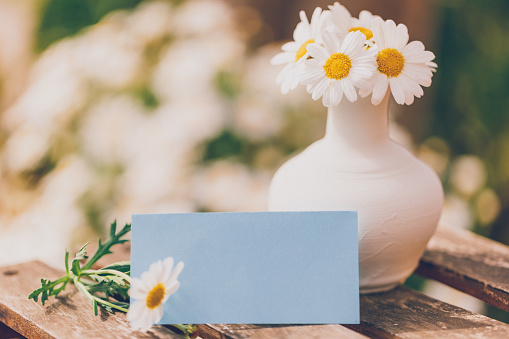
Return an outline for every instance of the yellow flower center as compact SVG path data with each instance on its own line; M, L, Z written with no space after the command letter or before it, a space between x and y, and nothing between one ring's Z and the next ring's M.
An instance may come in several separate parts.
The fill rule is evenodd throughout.
M311 40L308 40L304 43L301 46L298 50L296 54L296 57L295 62L296 62L304 56L307 52L307 45L311 43L313 43L316 41L313 39L309 39Z
M323 67L325 71L326 76L331 79L338 80L347 77L349 73L352 66L350 58L346 55L342 53L335 53L330 56L326 62Z
M379 52L377 56L377 63L379 72L388 76L389 77L397 77L404 70L405 60L402 54L398 50L391 48L386 48Z
M149 309L153 309L159 306L161 303L165 295L165 288L163 284L162 283L158 283L157 285L153 287L151 291L148 294L146 301L146 305Z
M362 27L354 27L348 30L350 31L348 32L359 31L365 35L367 40L371 39L373 36L373 35L372 31L366 28Z

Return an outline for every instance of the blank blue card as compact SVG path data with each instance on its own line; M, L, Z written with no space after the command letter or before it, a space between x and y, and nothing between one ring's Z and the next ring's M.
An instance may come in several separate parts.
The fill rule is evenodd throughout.
M150 214L132 215L131 275L136 278L149 269L151 263L172 256L176 262L182 261L186 265L179 277L180 288L164 305L164 314L160 324L246 323L257 324L325 324L329 323L358 324L360 320L359 306L358 237L357 212L276 212L228 213Z

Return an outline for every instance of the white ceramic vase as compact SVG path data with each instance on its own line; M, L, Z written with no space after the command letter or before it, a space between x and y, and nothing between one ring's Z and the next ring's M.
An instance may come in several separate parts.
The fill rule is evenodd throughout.
M364 294L388 290L402 283L415 270L429 240L436 228L443 204L443 191L441 183L435 172L404 148L390 139L388 135L388 110L389 93L380 105L372 105L369 98L359 98L354 104L344 98L338 106L329 108L325 136L288 161L276 172L270 187L268 206L270 211L305 211L348 210L358 211L359 237L360 292Z

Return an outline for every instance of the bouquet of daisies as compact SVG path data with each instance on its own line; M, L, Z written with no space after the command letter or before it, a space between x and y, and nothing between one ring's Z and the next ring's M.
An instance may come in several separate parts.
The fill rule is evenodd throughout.
M282 46L282 52L272 58L271 63L275 65L286 65L275 80L281 85L281 91L284 95L302 83L315 101L321 98L325 107L337 106L345 96L351 102L356 101L359 94L362 98L371 95L372 104L377 105L382 101L389 88L397 104L413 104L414 98L423 96L422 86L430 87L433 74L437 65L432 61L435 57L433 53L425 50L423 43L419 41L409 42L408 28L403 24L396 25L392 20L384 21L381 17L374 15L367 11L362 11L357 19L343 6L337 2L324 11L320 8L316 8L309 22L304 10L300 12L300 20L293 34L294 41L286 43Z

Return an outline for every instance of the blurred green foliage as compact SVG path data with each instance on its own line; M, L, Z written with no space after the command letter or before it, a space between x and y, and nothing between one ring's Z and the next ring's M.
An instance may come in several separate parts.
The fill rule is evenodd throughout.
M439 44L437 48L437 62L440 66L435 81L436 90L435 115L431 129L431 133L442 138L448 142L453 157L463 154L472 154L481 158L485 163L488 175L487 185L495 189L502 202L502 212L491 229L477 227L477 231L509 244L509 146L508 142L509 128L509 47L509 22L507 18L509 11L509 2L504 0L479 1L475 0L460 0L442 2L443 27L439 31Z
M106 14L116 9L132 8L144 0L50 0L46 0L42 8L41 18L37 40L37 50L42 51L52 43L58 40L74 34L78 32L85 27L96 23Z
M434 82L436 102L435 102L433 123L430 129L432 134L442 138L449 144L452 158L464 154L476 155L483 160L487 171L487 185L495 190L501 201L501 213L492 225L485 227L476 224L475 231L499 241L509 244L509 67L509 22L509 1L503 0L449 0L439 3L443 25L438 31L437 61L439 68ZM490 315L504 321L509 322L509 313L490 309Z

